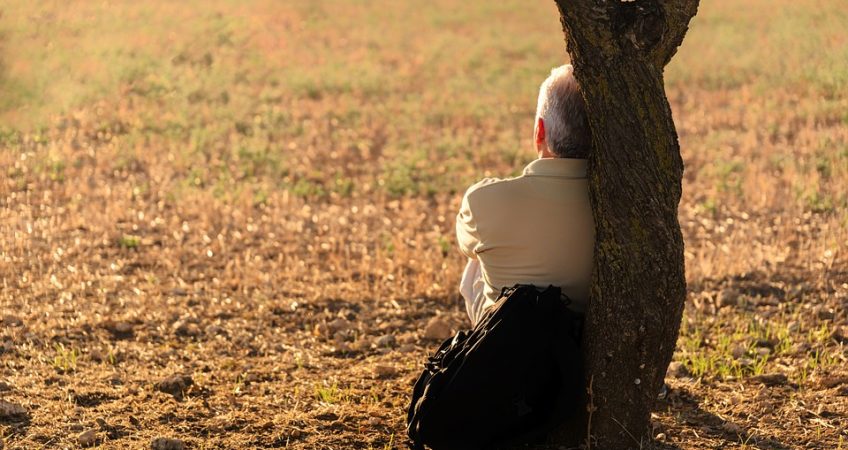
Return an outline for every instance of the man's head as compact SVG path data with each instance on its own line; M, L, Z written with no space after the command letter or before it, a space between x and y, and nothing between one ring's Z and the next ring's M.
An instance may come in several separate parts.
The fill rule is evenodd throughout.
M591 149L591 136L583 99L576 80L573 75L573 67L569 65L564 65L552 70L551 75L542 83L539 94L534 135L537 150L542 157L577 158L587 158Z

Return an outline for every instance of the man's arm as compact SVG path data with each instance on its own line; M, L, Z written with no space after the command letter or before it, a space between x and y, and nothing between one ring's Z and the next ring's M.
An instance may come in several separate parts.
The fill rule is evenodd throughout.
M456 230L457 238L460 250L467 257L473 259L477 259L477 253L475 250L481 241L477 225L470 206L468 196L471 191L471 188L463 197L461 207L456 219Z

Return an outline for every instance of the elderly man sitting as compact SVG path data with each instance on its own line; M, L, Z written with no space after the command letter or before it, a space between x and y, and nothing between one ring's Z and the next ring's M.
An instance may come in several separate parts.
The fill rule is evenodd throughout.
M534 132L534 141L538 158L525 167L522 176L505 179L486 178L470 187L464 196L456 224L456 230L460 249L469 259L460 286L469 317L474 325L481 317L485 309L496 302L503 288L521 284L544 288L550 285L556 286L572 300L571 308L579 312L584 311L588 300L594 248L594 226L586 176L587 157L591 148L591 139L584 103L570 65L565 65L553 70L540 88Z

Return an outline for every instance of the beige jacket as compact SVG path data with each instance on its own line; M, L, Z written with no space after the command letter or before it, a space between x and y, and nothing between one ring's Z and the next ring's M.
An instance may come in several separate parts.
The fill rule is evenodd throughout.
M589 294L594 244L594 225L588 193L585 159L544 158L535 160L526 167L522 176L506 179L485 179L470 187L465 194L455 226L460 250L471 259L479 259L484 285L482 310L494 303L503 287L510 287L516 284L532 284L539 287L558 286L573 300L573 309L584 310Z

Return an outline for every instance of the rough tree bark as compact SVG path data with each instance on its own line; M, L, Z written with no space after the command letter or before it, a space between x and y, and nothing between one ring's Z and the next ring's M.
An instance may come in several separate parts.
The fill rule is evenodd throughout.
M650 415L672 356L678 334L686 292L682 235L677 215L681 191L683 165L672 115L664 90L663 71L685 36L690 19L696 14L699 0L557 0L569 53L587 105L594 146L589 162L590 193L595 217L597 239L592 289L584 339L587 388L591 382L593 411L585 417L580 434L589 436L592 448L610 450L637 448L651 439L648 430ZM560 443L573 442L575 435L572 428L555 439Z

